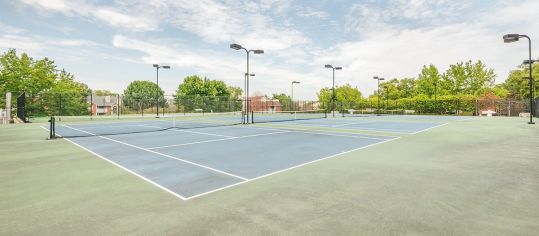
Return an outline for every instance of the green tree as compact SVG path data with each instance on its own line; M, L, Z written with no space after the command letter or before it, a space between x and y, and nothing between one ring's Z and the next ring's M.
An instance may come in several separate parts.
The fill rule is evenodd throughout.
M416 94L416 80L413 78L405 78L400 80L399 79L397 87L399 95L398 97L401 98L405 98L414 97Z
M117 93L112 92L108 90L94 90L93 93L96 96L110 96L117 95Z
M342 111L348 109L355 109L363 102L361 92L357 89L348 84L341 86L337 86L335 89L335 109ZM321 108L331 110L332 106L332 88L322 88L317 95L318 95L318 99L321 104Z
M380 93L381 99L396 99L401 97L401 91L399 91L399 80L397 79L392 79L392 80L380 83Z
M157 98L159 101L161 106L164 106L164 91L154 83L150 81L141 81L137 80L130 83L124 91L124 105L134 110L145 109L152 107L156 104Z
M496 75L492 69L487 69L485 65L480 61L474 63L470 60L465 63L461 62L456 64L450 65L450 67L446 72L444 78L445 85L449 88L451 94L455 95L462 94L478 95L478 91L479 92L486 88L491 88L494 86L494 82Z
M464 84L465 92L466 94L477 95L480 90L487 88L493 88L496 76L493 69L487 69L485 64L480 60L474 63L470 60L464 64L464 69L467 75Z
M47 95L41 97L47 109L46 113L65 116L82 115L87 115L90 111L90 105L87 99L89 94L89 90L86 84L75 81L74 76L63 69L57 76L53 87L45 93ZM32 109L35 112L41 111L37 106ZM41 105L39 104L33 103L33 105Z
M426 95L428 97L432 97L445 94L445 91L447 87L447 83L442 83L442 76L436 66L432 65L427 66L423 66L422 70L418 77L417 82L417 93Z
M515 99L521 100L529 98L529 80L525 79L529 77L529 71L528 66L520 66L519 69L511 71L507 79L501 86L508 91L508 97ZM535 93L535 97L539 96L537 92L539 89L539 64L536 63L533 68L533 73L532 75L534 79Z
M291 97L283 93L279 94L273 94L273 98L278 100L282 107L281 109L284 110L292 110L292 102Z
M64 70L59 71L53 61L47 58L36 60L24 53L19 56L15 49L11 49L0 56L0 93L11 92L16 96L24 92L26 95L26 112L28 116L40 116L53 114L60 115L81 115L88 114L89 108L86 98L88 88L85 84L75 81L74 76ZM1 95L0 102L4 103L4 96Z
M0 56L0 92L25 92L35 94L41 91L51 88L53 85L56 77L55 73L56 67L53 62L45 58L41 60L35 60L24 53L18 56L15 49L10 49L9 51Z
M241 108L241 103L238 99L241 95L241 89L227 86L223 81L215 80L211 80L205 77L203 78L196 75L187 76L178 87L174 95L174 101L179 110L190 112L194 111L197 109L201 109L206 112L218 112L235 111Z

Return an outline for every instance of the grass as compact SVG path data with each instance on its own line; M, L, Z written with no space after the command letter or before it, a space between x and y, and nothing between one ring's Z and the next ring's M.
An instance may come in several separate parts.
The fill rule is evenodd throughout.
M37 124L9 125L0 126L0 190L0 235L50 235L73 234L97 235L136 234L173 234L177 235L226 234L246 235L263 234L313 234L317 235L394 234L536 235L539 227L539 125L528 125L524 118L485 118L458 121L415 135L405 135L400 139L319 162L233 188L188 201L182 201L61 139L52 141L45 139L48 133Z

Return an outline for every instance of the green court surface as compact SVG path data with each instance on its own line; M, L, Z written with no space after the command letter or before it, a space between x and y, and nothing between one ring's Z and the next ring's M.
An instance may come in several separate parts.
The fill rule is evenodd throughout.
M350 152L186 201L182 200L72 144L66 139L46 140L47 131L40 127L43 123L0 126L0 235L204 235L392 235L409 234L444 235L537 235L539 228L539 124L529 126L524 118L485 118L443 121L448 124L413 133L395 133L371 129L349 129L339 126L298 126L294 128L310 131L389 136L399 136L400 138ZM284 123L258 125L263 128L290 128L294 126ZM357 118L340 118L339 122L347 122ZM413 117L400 122L413 122Z

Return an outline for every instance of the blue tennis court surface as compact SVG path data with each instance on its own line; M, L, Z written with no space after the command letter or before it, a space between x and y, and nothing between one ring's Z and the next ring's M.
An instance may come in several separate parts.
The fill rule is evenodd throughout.
M186 200L224 189L297 167L336 156L344 153L393 140L400 137L347 133L339 133L270 128L266 126L248 125L223 126L187 129L155 129L157 123L167 127L162 121L154 122L145 121L128 123L86 124L58 125L56 131L59 135L72 136L66 139L82 148L180 198ZM425 122L403 122L338 119L319 119L315 120L299 120L280 123L298 127L311 126L367 130L371 129L380 131L412 134L441 125L441 123ZM130 133L111 135L96 135L107 130L122 129L135 126L152 128L146 132Z

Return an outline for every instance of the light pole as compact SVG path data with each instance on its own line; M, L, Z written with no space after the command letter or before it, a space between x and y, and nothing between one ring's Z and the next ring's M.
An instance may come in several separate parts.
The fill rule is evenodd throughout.
M245 97L246 109L245 114L246 112L246 120L244 120L244 124L250 123L249 122L249 76L250 78L249 69L249 55L251 51L255 54L264 54L264 50L258 50L260 49L254 50L250 50L245 48L238 44L232 43L234 44L230 44L230 48L232 49L239 50L241 49L245 50L247 58L247 67L245 85L245 89L246 93Z
M291 95L292 111L296 110L295 109L294 100L294 84L300 84L300 82L298 81L292 81L291 84Z
M433 109L435 109L435 113L437 113L437 80L435 80L434 83L434 92L435 100L434 104L435 108Z
M384 86L385 92L385 99L386 97L385 101L386 99L385 105L385 109L387 113L388 99L389 95L388 90L388 86Z
M377 109L377 114L379 114L380 106L380 81L383 81L384 79L385 78L381 78L377 76L374 76L373 79L377 80L378 84L377 95L378 99L377 97L378 102Z
M159 118L159 99L160 95L159 94L160 90L159 85L159 69L161 68L166 69L170 69L171 67L167 65L161 66L157 64L153 64L153 68L154 66L156 69L157 80L156 78L157 85L156 94L157 112L156 117Z
M252 74L249 74L245 73L244 76L245 74L244 81L244 89L248 88L247 87L247 79L248 75L249 77L253 77L256 75L251 73ZM242 116L242 119L243 123L244 123L248 122L248 118L246 121L245 118L247 117ZM245 110L247 110L247 101L245 104Z
M529 60L523 62L529 64L529 79L530 99L530 120L527 124L535 124L533 121L534 110L533 103L534 93L533 89L533 85L534 81L532 75L532 66L533 62L531 54L531 38L526 35L514 34L507 34L503 36L504 43L510 43L514 42L519 41L520 38L527 38L529 43Z
M342 67L335 67L331 65L327 64L326 66L325 64L325 68L331 68L333 73L333 77L332 94L332 112L334 118L335 116L335 104L336 100L335 89L335 70L342 70Z

